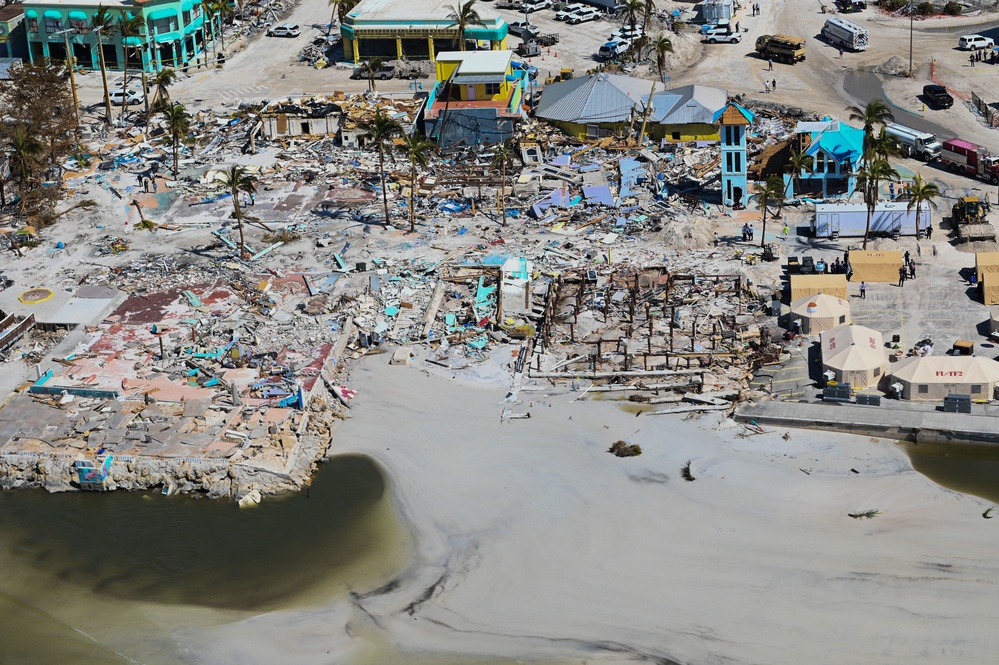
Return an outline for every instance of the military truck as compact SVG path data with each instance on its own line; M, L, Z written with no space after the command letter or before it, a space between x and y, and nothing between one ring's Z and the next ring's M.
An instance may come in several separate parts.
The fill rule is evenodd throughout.
M762 35L757 39L755 48L760 58L788 64L805 61L806 57L805 39L797 37L777 34L779 35Z

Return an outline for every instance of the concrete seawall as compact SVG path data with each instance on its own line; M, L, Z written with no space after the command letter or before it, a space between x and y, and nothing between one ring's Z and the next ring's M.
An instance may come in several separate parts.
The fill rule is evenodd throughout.
M955 443L989 445L999 445L999 407L990 405L973 405L971 414L945 413L936 409L937 405L900 402L886 402L880 407L863 406L840 403L813 403L778 401L742 405L734 414L736 421L768 426L831 431L920 443Z

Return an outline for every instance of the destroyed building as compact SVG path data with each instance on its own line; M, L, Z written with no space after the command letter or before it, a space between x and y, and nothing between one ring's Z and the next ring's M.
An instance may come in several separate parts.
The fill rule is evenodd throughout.
M266 138L271 139L304 135L336 135L340 126L340 105L330 98L322 96L301 98L283 98L269 102L261 112L261 131Z

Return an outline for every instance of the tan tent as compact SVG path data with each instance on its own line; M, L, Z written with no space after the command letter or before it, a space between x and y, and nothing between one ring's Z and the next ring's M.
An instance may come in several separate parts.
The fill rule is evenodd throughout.
M996 384L999 380L999 362L988 358L972 356L929 356L907 358L896 364L889 379L890 383L902 383L902 398L917 401L941 401L949 394L959 394L970 395L973 400L987 400L992 398Z
M869 283L883 282L888 283L897 282L899 278L899 272L904 260L903 251L864 251L854 250L849 252L849 263L852 270L851 281L858 283L862 281Z
M999 273L989 272L985 272L980 282L983 294L984 304L989 305L999 304Z
M791 303L810 295L824 293L844 300L848 298L846 277L842 274L821 274L817 275L792 275L790 279L791 289Z
M790 321L801 319L802 333L811 334L816 334L850 322L850 304L846 300L822 293L807 296L791 303L790 310Z
M820 334L820 345L822 357L823 370L833 372L836 382L845 383L856 389L861 389L877 385L888 368L888 357L881 332L861 326L851 325L841 325Z
M999 273L999 252L980 252L976 254L976 271L979 281L982 281L984 273Z

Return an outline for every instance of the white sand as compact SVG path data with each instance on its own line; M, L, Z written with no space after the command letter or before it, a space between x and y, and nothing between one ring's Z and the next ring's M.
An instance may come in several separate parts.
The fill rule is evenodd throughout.
M944 490L911 470L904 453L890 442L794 431L786 442L779 432L742 439L731 422L714 429L715 419L687 423L675 417L636 417L607 402L570 402L574 395L533 402L530 419L499 424L503 386L480 386L429 376L419 367L390 367L381 355L355 369L351 386L360 390L352 419L337 432L336 449L370 454L388 469L400 511L416 535L415 561L395 591L315 612L280 612L191 637L208 662L229 662L238 643L239 662L342 662L349 655L366 662L386 662L384 643L394 652L588 662L628 662L637 658L698 663L992 663L997 646L999 521L982 520L985 501ZM642 445L643 456L621 460L604 452L618 438ZM872 520L852 520L846 513L867 509L884 511ZM405 609L442 578L430 597L410 615ZM682 481L679 470L689 458L696 482Z

